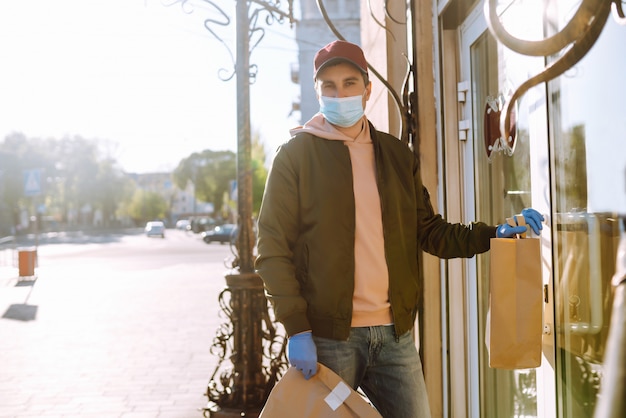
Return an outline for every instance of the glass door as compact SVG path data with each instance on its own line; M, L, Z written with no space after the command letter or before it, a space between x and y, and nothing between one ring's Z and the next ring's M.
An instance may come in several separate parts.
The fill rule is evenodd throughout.
M603 376L603 359L610 322L612 295L611 278L615 272L618 242L620 233L618 213L626 214L626 121L623 110L623 99L626 95L626 85L623 81L626 57L622 49L626 38L626 27L618 25L610 16L601 36L587 55L568 72L548 84L551 127L550 137L554 183L551 192L553 204L553 222L556 336L556 367L557 417L591 417L593 413ZM563 27L579 5L579 1L564 0L553 2L555 27Z
M528 78L529 74L542 67L544 60L515 54L499 45L487 29L481 2L460 28L461 42L461 68L462 80L469 80L471 101L467 102L464 111L471 124L464 150L465 166L469 167L466 178L473 178L465 195L474 196L473 212L466 217L494 224L504 223L505 219L530 206L549 214L549 190L545 86L533 89L520 100L512 114L512 142L501 141L498 125L500 112L516 86ZM553 338L548 337L541 368L536 369L506 370L490 368L485 335L489 301L489 253L476 257L475 265L470 265L469 271L475 271L475 277L469 277L470 286L474 282L473 294L468 295L470 301L469 316L475 318L475 323L470 324L471 334L475 336L473 358L470 362L474 368L470 373L470 387L476 388L470 396L471 415L492 418L554 416L545 412L545 403L554 405L554 386L544 391L545 383L553 381ZM502 19L510 26L515 26L529 34L543 31L541 20L536 18L520 19L514 1L504 10ZM551 259L549 227L542 236L542 251L545 283L549 284ZM548 313L546 319L549 323L552 315Z
M623 81L626 56L623 52L626 28L610 16L599 40L584 58L562 76L527 92L518 102L513 113L515 143L502 147L494 116L515 87L545 68L544 59L518 55L499 44L488 31L481 2L460 27L461 81L469 81L471 99L464 107L464 119L471 120L463 155L467 181L466 195L473 197L467 217L495 224L531 205L548 216L542 235L542 264L546 295L544 315L543 360L540 368L528 370L496 370L490 368L484 337L489 294L488 253L468 262L470 292L467 314L470 320L470 413L473 417L589 417L593 414L604 372L603 359L611 317L612 295L611 279L615 271L620 229L619 215L624 216L626 211L626 119L623 114L626 85ZM523 39L538 40L554 34L566 25L580 5L580 0L548 0L544 1L509 0L500 2L497 9L501 20L511 34Z

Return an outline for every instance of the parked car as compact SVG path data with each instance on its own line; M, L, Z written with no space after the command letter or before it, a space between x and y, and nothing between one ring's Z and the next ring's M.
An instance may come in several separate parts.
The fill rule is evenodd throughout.
M222 224L224 225L215 226L212 230L206 231L201 234L203 241L208 244L214 242L220 242L221 244L228 243L234 243L236 239L237 225L235 224Z
M215 227L216 221L210 217L206 217L194 217L190 219L190 225L188 229L195 233L200 233L211 230Z
M186 219L181 219L176 222L176 228L180 230L190 230L190 221Z
M145 233L147 237L151 237L156 236L163 238L165 238L165 224L161 221L151 221L146 224L145 229Z

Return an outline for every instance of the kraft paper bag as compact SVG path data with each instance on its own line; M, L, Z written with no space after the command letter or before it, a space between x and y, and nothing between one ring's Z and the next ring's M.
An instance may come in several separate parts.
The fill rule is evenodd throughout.
M278 381L272 390L259 418L357 418L383 418L365 399L342 380L339 376L323 365L318 363L318 373L307 381L301 372L291 366L283 377Z
M490 289L489 310L487 318L486 342L489 354L489 364L491 368L510 369L522 369L539 367L541 363L542 345L542 330L543 290L541 272L541 257L540 240L536 238L526 238L524 233L516 238L492 238L490 253ZM524 224L524 216L517 216L519 226ZM515 225L512 220L508 219L510 225Z

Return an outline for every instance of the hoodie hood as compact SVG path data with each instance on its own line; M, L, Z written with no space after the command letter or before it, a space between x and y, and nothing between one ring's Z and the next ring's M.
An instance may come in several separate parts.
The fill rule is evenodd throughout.
M329 140L337 140L346 142L371 143L371 139L369 131L369 124L365 116L362 118L360 123L362 123L364 127L356 138L352 138L344 134L327 121L321 113L317 113L308 121L302 126L297 127L290 130L290 134L293 136L299 133L308 133L317 137Z

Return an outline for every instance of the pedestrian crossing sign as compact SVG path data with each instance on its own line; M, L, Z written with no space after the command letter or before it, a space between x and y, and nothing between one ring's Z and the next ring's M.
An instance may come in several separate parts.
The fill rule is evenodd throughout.
M35 196L41 193L41 169L35 169L33 170L24 170L24 192L25 196Z

